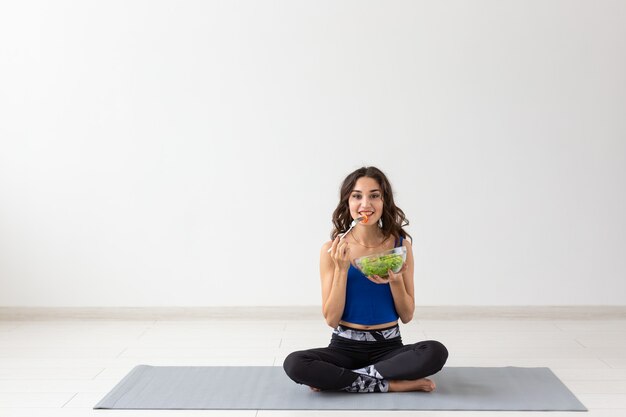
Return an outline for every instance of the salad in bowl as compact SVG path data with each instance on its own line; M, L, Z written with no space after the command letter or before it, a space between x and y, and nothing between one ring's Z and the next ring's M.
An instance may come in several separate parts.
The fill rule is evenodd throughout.
M365 256L355 259L356 266L364 275L369 276L377 275L382 278L388 278L388 270L391 270L395 273L399 272L402 268L406 259L407 251L405 246L399 246L386 251L375 254Z

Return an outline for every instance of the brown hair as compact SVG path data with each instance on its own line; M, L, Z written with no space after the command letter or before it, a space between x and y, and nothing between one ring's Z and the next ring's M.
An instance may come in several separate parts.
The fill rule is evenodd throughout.
M344 180L340 190L340 200L336 208L333 213L332 220L334 226L331 235L331 239L335 239L337 235L348 230L353 219L350 214L348 201L356 183L359 178L366 177L376 180L380 184L383 203L383 213L381 218L383 225L381 229L384 237L387 238L392 235L396 238L412 238L403 228L409 224L404 212L394 204L392 187L389 181L383 172L377 168L371 166L360 168L349 174Z

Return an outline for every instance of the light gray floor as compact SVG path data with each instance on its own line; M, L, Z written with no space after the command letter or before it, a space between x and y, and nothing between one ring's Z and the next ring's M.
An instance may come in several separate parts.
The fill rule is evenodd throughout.
M293 350L326 345L331 331L321 320L295 320L291 318L283 320L221 320L136 321L114 320L0 321L0 416L87 416L92 415L139 416L240 416L244 417L303 416L494 416L494 412L418 412L256 411L115 411L91 409L113 386L137 364L166 365L280 365L285 356ZM557 417L566 416L613 417L626 416L626 320L479 320L415 320L401 328L405 342L436 338L446 344L450 352L449 366L546 366L551 368L590 410L587 414L554 412L529 414L535 417L544 416ZM497 412L498 416L523 415L519 412Z

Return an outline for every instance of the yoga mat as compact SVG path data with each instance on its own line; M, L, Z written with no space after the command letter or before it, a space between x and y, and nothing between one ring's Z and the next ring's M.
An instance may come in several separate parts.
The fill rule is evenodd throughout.
M435 392L380 393L313 392L308 387L294 383L286 375L281 367L158 367L138 365L93 408L98 409L220 409L323 410L464 410L559 411L586 411L586 409L549 368L489 367L447 367L431 378L437 383Z

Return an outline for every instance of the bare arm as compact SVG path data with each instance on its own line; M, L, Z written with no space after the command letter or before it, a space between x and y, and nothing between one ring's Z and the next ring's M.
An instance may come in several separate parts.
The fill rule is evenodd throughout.
M412 320L415 311L414 288L414 261L412 251L412 246L410 242L406 240L404 245L407 250L407 258L402 270L397 274L390 274L389 284L393 296L395 308L399 315L402 322L406 324Z
M337 237L333 242L326 242L322 247L320 257L320 272L322 291L322 308L323 314L328 325L333 328L337 327L342 316L345 305L347 279L347 275L349 267L349 247L347 242L343 241L339 242ZM328 254L328 248L332 250Z

